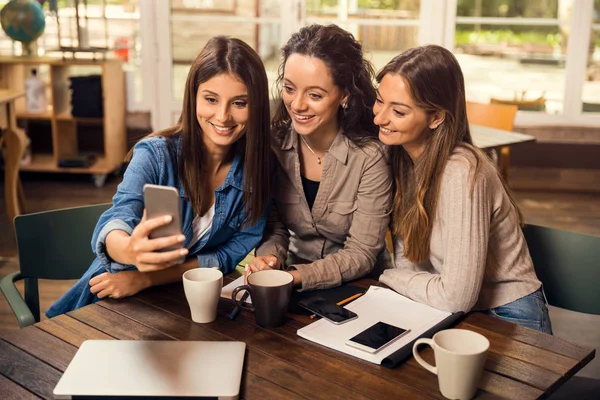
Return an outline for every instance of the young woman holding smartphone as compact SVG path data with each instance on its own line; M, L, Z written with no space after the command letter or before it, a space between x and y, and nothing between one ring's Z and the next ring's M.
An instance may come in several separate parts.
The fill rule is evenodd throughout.
M219 36L210 40L193 63L187 78L182 113L177 126L150 135L135 146L131 160L113 200L113 206L102 215L93 234L92 247L97 257L82 278L45 313L49 317L64 313L106 297L119 298L132 295L148 287L182 280L183 271L199 267L217 267L225 273L230 272L258 243L263 233L271 195L271 173L269 140L269 108L268 83L263 64L256 52L240 40ZM143 188L146 183L174 187L179 191L182 219L181 234L151 239L151 231L170 222L170 218L147 219L144 209ZM169 251L159 251L177 244L183 244L183 248Z
M391 182L389 166L382 148L376 139L378 131L372 122L372 107L375 100L375 92L372 81L374 75L372 67L363 57L362 48L351 34L334 25L327 26L311 25L294 34L282 49L283 61L280 65L278 83L280 94L272 126L273 141L272 147L278 161L274 201L263 243L257 249L257 257L246 267L250 271L285 267L294 277L295 284L303 290L332 287L368 274L378 262L378 268L391 262L385 244L385 239L391 203Z
M392 230L395 237L394 246L395 268L383 272L380 281L413 300L452 312L476 310L527 327L551 333L551 326L541 284L536 275L521 228L522 217L509 188L487 156L473 145L466 114L464 79L459 64L451 52L441 47L432 45L411 49L392 59L376 77L379 83L374 122L379 125L379 139L391 148L391 162L396 188L393 207Z

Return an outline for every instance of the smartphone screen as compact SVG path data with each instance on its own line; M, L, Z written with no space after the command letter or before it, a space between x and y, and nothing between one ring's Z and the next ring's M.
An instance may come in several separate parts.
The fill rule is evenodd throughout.
M377 323L366 329L350 339L347 343L348 345L360 348L370 352L376 352L409 331L405 329L382 322L377 322ZM357 344L360 346L355 346Z
M334 323L338 324L349 321L358 317L357 314L347 309L321 297L315 297L302 300L297 304L304 308Z

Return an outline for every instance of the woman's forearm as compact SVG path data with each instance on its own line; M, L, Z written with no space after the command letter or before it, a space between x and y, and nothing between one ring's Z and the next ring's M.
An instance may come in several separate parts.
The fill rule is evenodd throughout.
M186 259L184 263L175 265L171 267L162 270L149 272L144 273L149 279L150 286L155 286L167 284L181 281L183 273L191 269L198 267L198 262L197 257L193 256Z
M120 230L112 230L106 237L106 250L110 258L118 263L125 265L132 265L135 263L130 258L128 250L128 247L130 236L127 232Z

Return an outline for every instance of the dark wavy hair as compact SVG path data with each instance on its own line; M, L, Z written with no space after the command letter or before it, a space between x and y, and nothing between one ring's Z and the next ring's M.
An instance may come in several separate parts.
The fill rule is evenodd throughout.
M247 87L249 116L245 135L232 146L232 150L242 156L244 168L244 200L248 215L246 222L257 223L270 201L272 173L270 141L268 81L262 60L251 47L239 39L217 36L210 39L192 64L186 80L182 111L177 125L148 136L162 136L168 139L181 135L180 155L177 160L179 177L183 184L184 190L192 205L195 214L199 216L206 205L205 193L201 183L205 181L206 150L202 137L202 133L196 114L196 100L198 88L201 84L220 74L230 74L241 80Z
M354 143L360 146L378 137L378 127L373 124L373 107L376 96L375 89L373 85L375 73L372 64L364 59L362 47L350 33L335 25L324 26L315 24L304 28L293 34L286 44L281 49L283 59L279 67L279 73L275 87L276 109L272 123L272 127L275 135L280 138L286 135L291 122L291 118L286 109L281 95L285 65L289 57L293 54L299 54L320 59L325 63L335 83L341 91L347 90L350 95L347 101L347 108L338 110L338 123L343 129L344 134Z

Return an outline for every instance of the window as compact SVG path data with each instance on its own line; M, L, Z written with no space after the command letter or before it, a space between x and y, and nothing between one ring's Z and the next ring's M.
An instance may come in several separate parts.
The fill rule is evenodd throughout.
M220 1L198 0L171 0L171 44L172 66L172 99L182 101L187 76L191 63L210 38L216 35L226 35L243 40L257 51L263 60L270 83L276 81L280 43L279 30L279 20L280 16L279 1L271 0L256 0L238 1L230 0Z
M492 101L516 103L521 111L534 111L552 114L562 114L563 108L566 68L567 38L569 30L569 9L558 5L569 3L556 0L534 1L522 0L457 0L457 6L454 51L462 67L466 81L467 99L486 103Z
M594 0L594 11L592 17L592 28L590 32L590 43L588 47L586 68L585 75L585 80L583 86L582 101L582 111L585 113L600 113L600 0Z
M380 69L395 56L405 50L419 45L420 15L420 0L307 0L306 5L307 16L305 25L316 23L324 24L335 23L353 34L361 43L368 59L374 64L376 70Z

